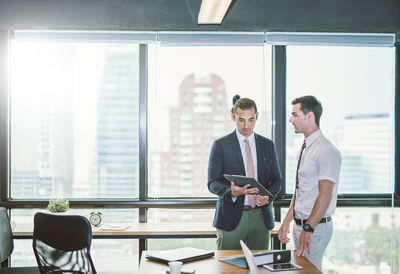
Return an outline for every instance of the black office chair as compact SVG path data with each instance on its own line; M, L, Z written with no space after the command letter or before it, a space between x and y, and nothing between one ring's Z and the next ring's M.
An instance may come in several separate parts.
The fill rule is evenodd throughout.
M90 223L85 217L77 215L60 215L41 213L36 213L34 217L33 248L38 265L41 273L62 273L97 274L90 253L90 249L92 237L92 231Z
M13 251L14 246L13 241L12 231L6 208L0 207L0 262L1 264L0 273L39 273L39 270L37 266L31 267L8 267L8 261Z

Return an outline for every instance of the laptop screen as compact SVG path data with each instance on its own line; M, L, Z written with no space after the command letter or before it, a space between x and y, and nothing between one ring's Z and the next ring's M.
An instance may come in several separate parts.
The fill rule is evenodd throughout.
M250 270L250 273L253 274L259 274L259 272L258 268L255 263L253 254L252 253L245 243L241 240L240 239L240 243L246 259L247 264Z

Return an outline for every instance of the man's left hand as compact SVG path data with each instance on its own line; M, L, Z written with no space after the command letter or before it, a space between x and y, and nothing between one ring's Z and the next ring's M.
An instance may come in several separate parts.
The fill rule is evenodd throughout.
M265 196L257 195L256 200L256 205L259 207L261 207L267 204L268 200L269 200L269 196Z
M307 251L307 254L310 254L310 248L312 236L312 233L310 232L302 231L300 234L297 249L295 253L296 256L305 256Z

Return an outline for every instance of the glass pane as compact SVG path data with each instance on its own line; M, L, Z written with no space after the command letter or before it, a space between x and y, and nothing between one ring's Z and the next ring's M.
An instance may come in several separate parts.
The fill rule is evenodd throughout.
M208 223L211 225L213 220L215 209L154 209L150 208L148 211L148 222L151 223Z
M189 47L150 47L149 68L149 121L148 132L149 136L148 161L151 172L149 172L149 196L162 197L200 197L215 196L207 190L207 174L209 153L214 140L227 134L234 130L234 125L231 119L230 113L232 105L232 98L235 94L251 98L257 102L259 117L255 131L267 137L271 137L271 97L269 80L264 75L269 75L266 68L270 68L270 47L255 46L239 47L207 47L203 46Z
M94 239L92 242L91 252L93 261L95 265L97 273L131 273L138 269L139 263L139 244L138 239Z
M138 105L139 97L138 78L139 72L138 45L126 44L26 42L13 40L11 48L11 90L10 95L11 115L11 198L88 197L102 198L115 197L138 197Z
M91 251L91 255L98 273L129 273L138 269L139 262L138 241L137 239L94 239L92 242ZM14 250L11 259L11 264L13 267L26 266L37 266L36 260L32 248L32 240L14 240Z
M205 223L211 226L215 209L154 209L150 208L148 211L148 223L192 223L194 226L199 223ZM217 250L216 242L216 238L190 238L168 239L148 239L148 250L162 250L185 247L193 247L210 250Z
M92 242L91 252L97 271L103 272L123 273L127 273L138 268L139 259L138 252L138 239L94 239ZM91 211L102 212L102 224L111 223L138 223L138 209L108 209L100 208L98 209L70 209L66 214L78 214L89 218ZM15 246L12 255L12 266L18 266L37 265L32 248L32 240L15 240L14 243ZM41 209L13 209L11 213L11 220L17 225L31 224L33 228L33 217L36 212L47 212L47 210Z
M32 239L26 240L19 239L15 240L14 238L14 249L12 253L11 260L11 266L15 267L26 266L37 266L37 264L33 250L32 243Z
M395 51L393 48L321 47L289 46L287 50L287 120L289 120L292 107L291 102L294 98L310 94L316 96L321 102L324 109L320 123L323 134L340 150L342 157L342 164L339 182L339 193L393 193L394 171L394 58ZM303 134L295 134L291 124L287 122L286 171L286 193L293 193L298 154L303 140Z

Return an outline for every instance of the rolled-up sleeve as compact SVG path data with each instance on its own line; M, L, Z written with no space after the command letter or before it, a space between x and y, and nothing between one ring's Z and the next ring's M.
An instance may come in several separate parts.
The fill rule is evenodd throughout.
M339 181L339 177L341 164L342 160L341 155L339 151L333 148L326 148L321 151L318 155L318 180L328 180L334 183L338 183Z

